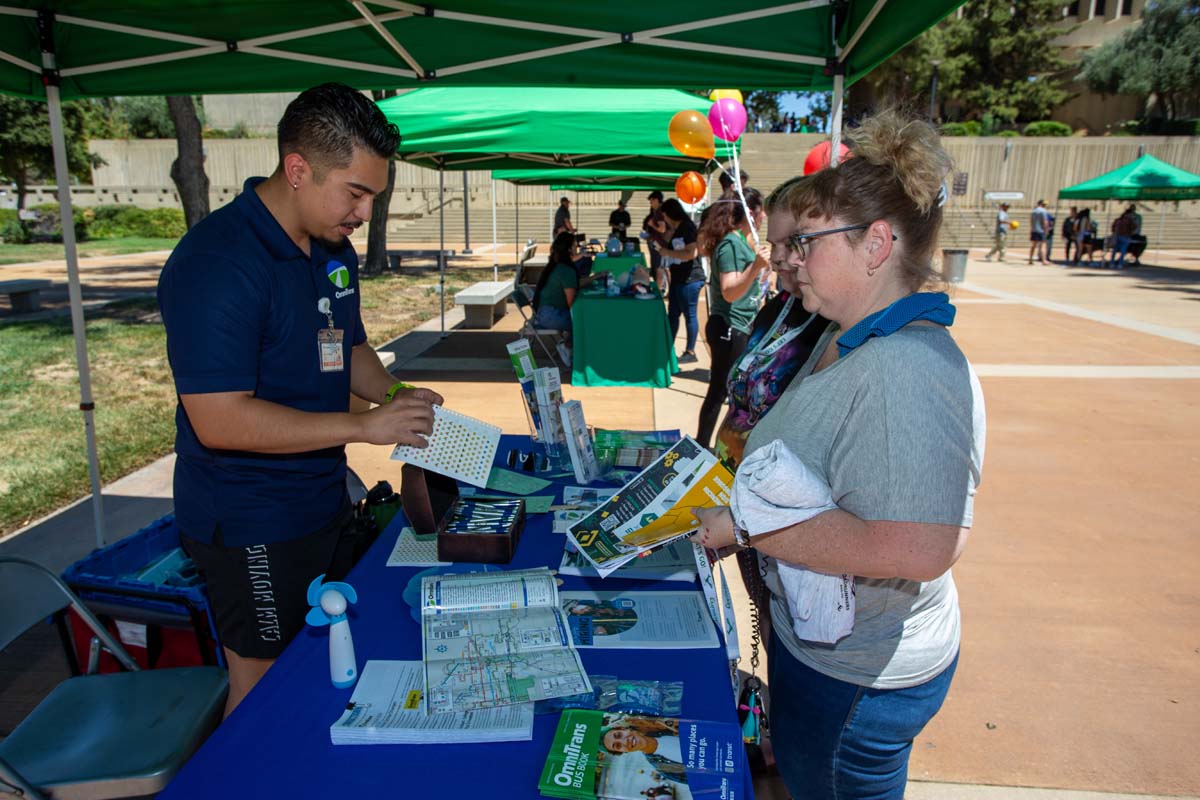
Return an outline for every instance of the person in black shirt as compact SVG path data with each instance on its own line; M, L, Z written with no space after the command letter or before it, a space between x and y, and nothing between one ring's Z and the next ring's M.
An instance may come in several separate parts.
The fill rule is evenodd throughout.
M681 316L685 318L686 332L686 348L679 358L679 363L693 363L697 361L695 347L699 332L698 317L698 299L705 283L705 274L697 258L697 227L688 217L679 200L672 198L663 204L662 209L666 222L666 238L670 245L665 246L656 240L652 245L663 259L662 263L669 271L668 312L672 341L677 335Z
M570 209L570 201L568 197L564 196L560 200L560 205L555 214L554 221L553 235L556 237L561 233L565 232L573 234L576 233L576 229L571 220Z
M610 213L609 223L612 234L624 239L632 221L630 215L626 209L626 200L618 200L618 207Z
M651 275L662 289L666 290L666 276L661 264L661 258L654 246L655 242L661 245L669 245L665 237L666 220L662 210L663 196L662 192L657 190L650 193L648 198L651 210L642 223L650 249Z

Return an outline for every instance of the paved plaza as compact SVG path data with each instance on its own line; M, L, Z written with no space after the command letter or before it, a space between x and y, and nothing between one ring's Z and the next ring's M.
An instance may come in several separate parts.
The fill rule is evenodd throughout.
M1096 800L1120 795L1200 797L1200 761L1193 753L1200 729L1200 514L1200 253L1147 253L1147 266L1123 271L981 262L982 249L969 262L965 282L951 291L959 313L952 331L981 377L988 409L987 451L971 539L955 571L964 619L964 638L958 674L942 712L916 742L911 766L912 800ZM503 345L514 337L520 320L513 308L493 332L455 331L441 340L437 320L391 344L400 377L439 390L453 409L494 422L512 434L528 432ZM599 427L674 428L693 433L708 373L703 347L700 363L687 365L669 389L565 388L567 398L583 400L588 422ZM86 501L0 544L0 552L20 551L59 565L87 553L90 512ZM115 529L132 531L141 512L150 520L169 500L170 458L106 488ZM112 293L151 292L162 254L101 259L84 265L85 301L93 280L110 280ZM354 445L348 450L351 464L368 483L400 478L386 448ZM59 266L0 267L4 277L51 277ZM763 784L760 797L785 797L777 786Z

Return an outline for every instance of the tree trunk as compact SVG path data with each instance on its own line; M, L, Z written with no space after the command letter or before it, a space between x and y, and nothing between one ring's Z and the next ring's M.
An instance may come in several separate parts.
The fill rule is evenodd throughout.
M171 167L170 174L179 194L185 216L186 224L189 229L209 214L209 181L205 172L201 126L192 96L167 96L167 101L169 112L175 126L178 149L178 154Z
M369 275L381 274L387 267L387 233L388 211L393 190L396 168L394 158L388 161L388 175L386 188L374 198L368 229L367 249L363 272Z
M20 167L16 172L15 178L17 195L17 208L18 212L24 209L28 193L27 186L28 177L26 168Z
M361 270L364 274L373 275L381 274L387 267L387 231L388 211L394 186L395 172L395 159L389 159L386 188L373 199L371 218L368 225L367 246L365 261ZM379 101L395 95L396 90L374 90L371 94L375 100Z

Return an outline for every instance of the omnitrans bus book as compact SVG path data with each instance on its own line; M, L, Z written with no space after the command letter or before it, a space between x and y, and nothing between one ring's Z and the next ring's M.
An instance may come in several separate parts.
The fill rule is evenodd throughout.
M743 800L746 783L745 751L740 728L735 724L661 717L638 716L590 710L564 710L538 786L541 795L569 800L637 800L658 799Z

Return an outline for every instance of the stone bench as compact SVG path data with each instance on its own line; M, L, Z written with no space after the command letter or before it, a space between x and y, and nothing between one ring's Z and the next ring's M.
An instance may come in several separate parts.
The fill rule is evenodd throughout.
M41 290L49 289L52 285L51 281L38 279L16 279L14 280L0 281L0 294L9 294L12 307L14 313L31 313L40 310L40 299L39 294Z
M455 304L464 307L465 315L464 328L491 329L495 321L503 317L507 312L506 304L513 291L513 281L485 281L476 283L470 287L455 294Z

